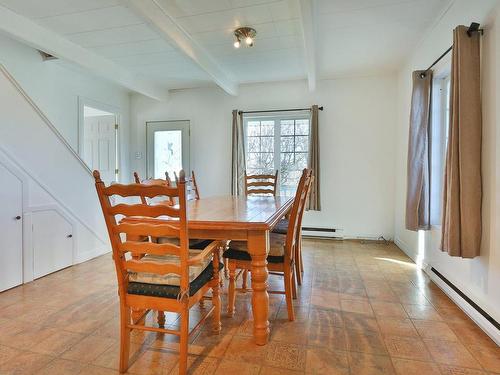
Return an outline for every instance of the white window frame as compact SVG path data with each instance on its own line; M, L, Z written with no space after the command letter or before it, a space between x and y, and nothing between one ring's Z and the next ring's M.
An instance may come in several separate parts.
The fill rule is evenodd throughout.
M279 194L281 189L281 120L309 120L309 132L308 136L309 140L307 155L309 158L310 146L310 113L305 111L299 111L297 112L277 112L273 114L255 114L243 115L244 138L245 150L245 161L247 158L247 129L249 121L274 121L274 171L279 170L278 177L277 194Z
M435 72L432 84L431 115L430 146L430 214L431 227L439 229L441 226L442 203L445 161L448 136L449 108L449 100L448 96L450 87L450 67L449 62L445 66Z

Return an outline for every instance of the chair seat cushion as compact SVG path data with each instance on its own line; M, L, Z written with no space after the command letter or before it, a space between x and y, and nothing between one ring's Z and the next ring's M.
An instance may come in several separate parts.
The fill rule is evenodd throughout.
M180 287L177 285L165 285L136 282L129 282L128 287L128 293L131 294L157 297L170 298L174 299L177 298L180 292ZM212 280L214 274L213 265L209 264L202 271L189 285L189 295L193 295L205 285ZM223 264L219 263L219 271L223 269Z
M229 248L228 250L223 253L223 257L229 259L238 260L251 261L251 257L249 253L248 252ZM267 258L268 263L284 263L284 256L273 256L269 255Z
M271 233L269 238L270 242L269 245L270 247L268 256L284 256L284 247L286 239L285 235L275 233ZM229 245L230 249L238 250L248 252L247 241L231 241Z
M267 260L270 263L284 263L284 246L286 238L285 236L279 234L271 233L270 236L270 248ZM223 257L230 259L250 261L251 257L248 252L247 241L231 241L229 245L229 249L223 253Z
M272 233L282 234L286 235L288 231L289 219L283 218L278 222L274 228L273 227Z
M198 239L189 239L189 247L192 249L203 249L209 245L213 242L212 240ZM160 238L157 239L157 243L163 244L164 243L170 243L175 245L178 246L180 245L179 238L158 237Z
M129 281L134 282L163 285L180 285L180 275L173 273L162 275L154 273L136 272L129 272ZM153 262L167 264L173 264L180 265L180 257L173 255L153 255L149 254L140 259L144 262ZM197 278L211 261L212 257L208 256L199 264L189 266L189 280L190 282ZM189 256L191 257L195 256L201 252L201 250L193 249L189 249Z

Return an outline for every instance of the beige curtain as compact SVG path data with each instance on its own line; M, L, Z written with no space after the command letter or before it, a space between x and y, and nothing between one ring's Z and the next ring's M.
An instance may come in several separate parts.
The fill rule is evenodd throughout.
M244 143L243 116L244 115L237 110L232 110L232 169L231 192L232 195L243 195L245 191L244 183L244 179L246 167Z
M458 26L453 32L453 45L450 102L450 122L448 132L448 142L445 169L443 197L441 250L448 252L452 256L458 256L464 258L472 258L479 255L481 238L481 206L482 194L481 171L481 136L482 128L480 88L480 37L479 33L468 35L466 26Z
M318 109L318 105L313 105L311 109L310 130L310 140L308 162L308 168L312 169L314 178L312 179L312 183L309 195L308 208L310 210L321 211L320 194L320 171L319 148L319 139L318 116L319 111Z
M406 224L406 229L414 231L430 229L430 177L429 154L430 114L432 79L432 72L414 71L412 76L413 84L411 103L409 137L408 145L407 168Z

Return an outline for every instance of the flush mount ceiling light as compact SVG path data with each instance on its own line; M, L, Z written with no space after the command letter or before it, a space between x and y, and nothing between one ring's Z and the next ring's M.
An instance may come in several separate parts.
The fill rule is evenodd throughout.
M235 41L234 42L234 47L238 49L241 45L242 41L244 41L245 45L251 48L254 44L254 40L257 33L255 29L248 27L243 27L236 29L234 32Z

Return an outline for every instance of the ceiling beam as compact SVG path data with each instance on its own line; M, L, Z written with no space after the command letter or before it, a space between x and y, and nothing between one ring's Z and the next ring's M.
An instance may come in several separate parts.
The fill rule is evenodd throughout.
M313 9L313 0L299 0L300 6L300 17L303 39L307 74L309 90L312 92L316 89L317 79L316 59L315 36Z
M14 12L5 7L0 5L0 30L14 38L32 47L59 58L78 65L93 73L117 84L125 88L158 100L165 100L168 96L168 90L141 78L137 75L122 67L112 61L102 57L72 42L58 34L52 31L42 27L29 19Z
M157 0L126 0L126 4L159 32L166 40L170 42L193 61L212 78L213 81L226 92L231 95L238 95L238 85L220 66L210 53L201 46L175 19L168 10L165 5L160 5Z

